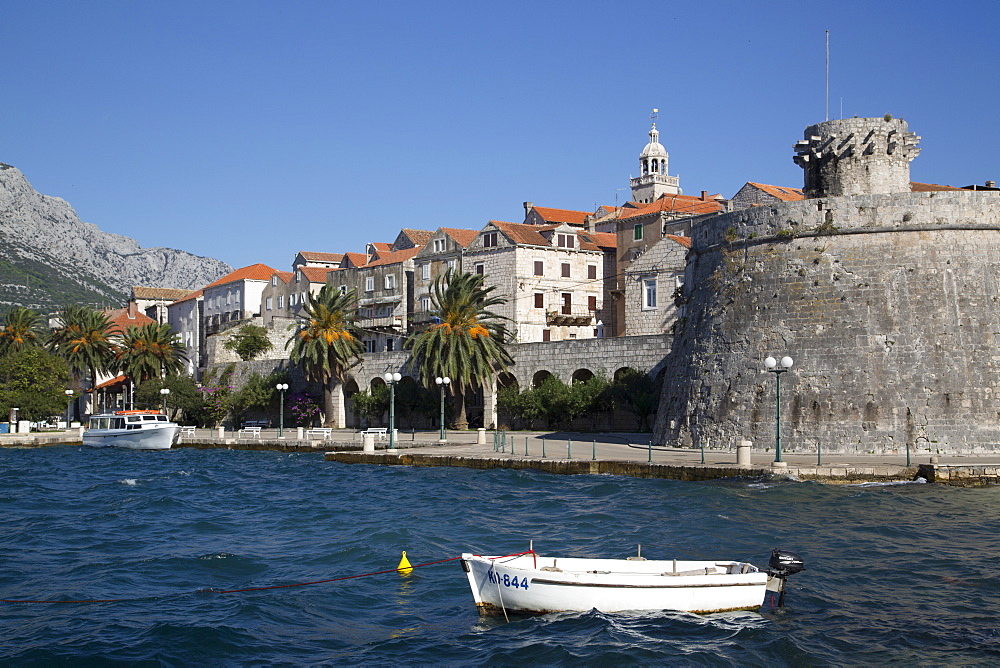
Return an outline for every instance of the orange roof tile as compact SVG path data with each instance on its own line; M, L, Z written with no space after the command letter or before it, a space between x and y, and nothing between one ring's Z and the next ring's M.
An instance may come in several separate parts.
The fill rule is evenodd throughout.
M698 197L682 195L665 195L649 204L641 205L636 209L623 210L619 216L620 220L664 212L680 213L690 215L699 215L719 212L724 209L717 201L704 201Z
M127 306L126 308L104 310L104 312L110 322L114 324L116 330L123 333L129 329L145 325L151 323L157 322L136 309L135 312L130 314L130 310Z
M350 252L344 253L344 259L350 263L350 266L357 267L364 266L368 261L368 257L365 253Z
M302 266L297 269L312 283L325 283L330 269L326 267L312 267Z
M457 228L439 228L444 232L461 246L465 249L478 236L479 232L478 230L473 230Z
M302 251L298 253L308 261L339 263L343 257L343 253L314 252L306 251Z
M965 189L956 187L944 185L919 183L917 182L910 182L911 192L921 192L944 191L961 191Z
M205 286L203 289L242 280L257 280L268 281L276 270L273 268L261 263L257 263L249 266L237 269L223 277Z
M389 252L382 255L376 260L364 265L365 268L377 266L382 266L400 263L415 256L422 248L422 246L415 246L413 248Z
M507 236L513 242L519 244L542 246L549 246L549 241L539 233L547 228L539 226L521 223L512 223L492 220L488 222L493 225Z
M584 225L587 217L592 214L588 212L535 206L531 209L537 212L540 217L547 222L559 222L577 225Z
M199 289L189 293L184 297L176 300L171 304L175 304L183 302L203 296L203 289Z
M804 192L800 189L764 184L752 182L748 182L748 184L757 188L768 194L773 196L783 201L796 201L805 199Z
M86 392L91 392L102 389L108 388L117 384L124 383L128 378L124 375L120 375L99 384Z
M691 249L692 241L690 237L688 237L677 235L668 234L664 237L672 240L685 247Z
M385 242L371 242L371 246L375 248L376 250L384 252L388 252L392 249L392 244Z
M578 235L582 238L586 238L597 247L602 249L607 248L617 248L617 239L616 234L612 233L583 232Z
M415 229L404 228L400 231L405 234L415 245L420 246L426 245L426 244L434 234L434 231Z
M162 300L173 301L184 297L191 291L188 289L179 289L135 286L132 289L133 296L137 299L152 300Z
M294 276L292 272L280 271L275 271L273 275L278 277L283 283L288 284Z

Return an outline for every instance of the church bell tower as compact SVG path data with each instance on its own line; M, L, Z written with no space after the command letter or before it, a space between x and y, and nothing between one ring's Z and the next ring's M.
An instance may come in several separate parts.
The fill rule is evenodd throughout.
M631 178L630 182L633 201L644 203L652 202L666 194L682 194L679 184L679 176L668 176L668 166L669 156L663 145L659 143L659 133L656 127L656 121L658 117L658 109L654 109L650 116L652 124L649 134L649 140L639 157L640 163L640 176Z

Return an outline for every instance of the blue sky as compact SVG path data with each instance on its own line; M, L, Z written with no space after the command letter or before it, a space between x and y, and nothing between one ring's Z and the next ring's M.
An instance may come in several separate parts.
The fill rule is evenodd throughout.
M831 30L830 117L895 115L922 137L922 153L911 166L913 180L963 186L1000 178L997 122L1000 3L860 2L393 2L184 2L0 0L0 43L3 47L0 161L17 166L40 192L69 200L84 221L137 239L141 245L178 248L240 266L260 262L286 270L297 251L362 251L367 241L392 241L400 228L481 227L490 219L521 221L526 199L538 205L586 210L624 200L648 131L650 109L660 108L659 135L685 193L718 192L731 197L746 180L801 187L802 178L791 147L807 125L824 120L824 30Z

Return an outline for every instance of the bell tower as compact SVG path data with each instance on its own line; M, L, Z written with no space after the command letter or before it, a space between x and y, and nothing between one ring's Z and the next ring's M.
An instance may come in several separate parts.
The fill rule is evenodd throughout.
M659 133L656 126L656 121L658 117L658 109L654 109L650 115L651 123L651 129L649 133L649 140L639 157L640 165L640 176L631 178L630 182L633 201L644 203L652 202L665 194L682 194L679 184L679 176L668 176L668 166L669 156L663 145L659 143Z

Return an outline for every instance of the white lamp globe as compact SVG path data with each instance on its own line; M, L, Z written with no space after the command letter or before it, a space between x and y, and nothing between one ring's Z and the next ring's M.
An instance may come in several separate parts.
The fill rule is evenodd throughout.
M400 381L402 377L400 373L396 372L392 374L392 379L395 383L396 382Z
M392 382L393 378L393 374L391 372L387 372L382 375L384 381L388 383Z
M443 378L443 383L446 385L450 384L451 380L450 378L446 376L446 377Z
M769 356L764 360L764 364L766 368L771 369L775 368L777 365L777 361L773 356Z
M780 362L782 367L787 369L793 366L793 359L788 356L784 356Z
M443 378L441 377L436 377L435 379L435 383L439 385L441 385L443 382Z

